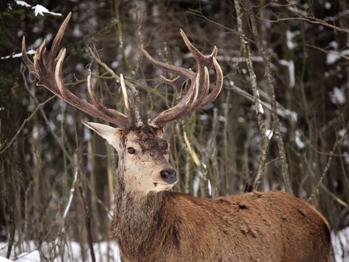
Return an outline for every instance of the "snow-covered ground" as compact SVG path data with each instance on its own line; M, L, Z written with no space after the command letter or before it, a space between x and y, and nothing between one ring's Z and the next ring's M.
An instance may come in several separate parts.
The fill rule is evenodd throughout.
M85 261L91 261L88 246L84 247L84 251L83 253L79 243L73 241L64 245L64 250L59 250L58 245L55 246L55 243L45 243L41 245L42 254L48 258L55 254L56 254L56 258L49 260L56 262L62 262L62 257L58 257L58 253L63 255L63 261L72 261L76 262ZM0 262L8 262L12 261L21 262L41 262L39 250L38 252L33 241L29 241L15 247L15 249L11 254L11 260L5 258L8 246L7 243L0 243ZM335 254L335 262L349 262L349 227L339 232L331 234L334 252ZM101 262L109 261L110 262L120 262L120 255L118 246L115 241L102 242L94 243L93 247L96 259L96 261ZM85 255L85 259L82 258L84 252Z
M84 248L84 252L82 252L80 244L76 242L72 241L64 245L64 250L59 250L59 246L54 243L42 243L41 248L42 255L46 257L50 261L56 262L67 261L75 261L73 262L87 261L85 262L91 261L90 250L86 245ZM39 250L38 252L33 241L27 241L22 245L16 246L15 250L11 254L11 260L5 258L8 246L7 243L0 243L0 262L7 262L12 261L21 262L41 262ZM103 242L93 243L93 248L95 256L97 262L121 262L120 257L119 249L115 241L107 241ZM53 255L56 258L52 259ZM61 243L61 248L63 246ZM63 257L60 255L63 254ZM85 259L82 257L85 256Z
M349 227L348 227L336 233L331 232L333 233L331 235L332 241L335 257L335 261L338 262L349 262Z

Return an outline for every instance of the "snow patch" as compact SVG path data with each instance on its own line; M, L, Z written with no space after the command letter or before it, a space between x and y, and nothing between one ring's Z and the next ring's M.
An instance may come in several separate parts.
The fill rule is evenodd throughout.
M217 59L221 61L225 61L235 63L244 63L248 60L244 57L235 57L221 56L217 56ZM254 62L264 62L263 57L259 56L251 56L251 60Z
M269 130L266 130L265 134L270 141L273 135L273 130L267 129Z
M31 7L31 5L30 5L24 1L16 0L15 3L20 6L29 7Z
M35 250L32 252L30 252L24 253L18 256L18 258L14 261L19 262L41 262L40 255L39 251Z
M325 9L327 9L327 10L331 9L332 5L330 2L326 2L325 5Z
M344 90L337 87L334 87L333 91L331 92L330 93L330 99L333 104L342 105L346 103L346 98L344 92Z
M336 262L349 262L349 227L346 228L338 232L332 232L331 235L332 244L334 253L335 259Z
M60 13L52 12L50 11L45 7L39 4L36 5L31 8L35 11L34 12L35 16L39 15L44 16L44 14L50 14L56 16L62 16L62 14Z
M39 4L33 6L24 1L20 0L15 0L15 3L19 6L20 6L33 9L34 11L35 16L39 15L44 16L46 14L48 14L56 16L63 16L61 15L63 14L50 11L45 7Z
M292 121L297 122L298 118L298 117L297 113L288 109L286 109L285 112L286 115L290 117Z
M111 65L112 68L115 69L119 66L119 62L117 61L113 61Z
M295 133L295 142L296 146L300 149L303 149L305 147L305 143L302 141L300 132L297 130Z
M289 85L291 88L295 87L295 66L294 61L290 60L289 61L285 60L279 60L280 64L286 66L288 68L289 78Z
M83 141L90 141L92 139L92 135L90 129L86 127L84 127L83 132Z
M257 108L259 113L264 114L264 109L261 102L260 98L260 94L258 89L256 90L257 104Z
M6 259L8 258L2 257L0 255L0 262L12 262L12 260Z
M332 48L336 50L338 49L338 43L335 41L331 41L328 45L328 47Z
M344 129L340 129L338 132L338 134L341 138L342 137L346 134L346 129L342 128Z
M349 153L348 152L344 152L343 154L344 160L347 165L349 165Z
M38 250L36 250L34 241L29 241L15 246L13 251L15 254L11 253L11 259L5 258L7 250L7 243L0 242L0 262L40 262L40 255ZM349 227L348 227L337 232L331 232L331 240L335 258L335 262L349 262ZM96 255L96 261L108 261L121 262L119 247L115 241L102 241L104 242L93 243L93 247ZM86 248L88 247L83 247L77 242L72 241L66 243L65 252L62 257L55 257L50 261L57 262L61 262L63 258L65 261L69 261L82 262L83 260L81 254L82 248ZM50 243L45 242L42 246L43 253L45 253L45 249L51 245L54 246L57 244L56 242ZM28 251L25 252L19 252L18 247L21 246ZM84 261L87 262L91 261L89 256ZM198 175L194 178L194 182L196 179L200 180Z
M218 119L220 122L225 123L226 122L226 118L223 116L221 114L218 118Z
M260 101L258 101L258 112L262 114L264 114L264 110L262 104L261 105Z
M345 49L347 50L337 51L332 50L327 53L326 62L329 65L334 63L341 58L346 56L349 55L349 49Z
M90 256L84 259L81 257L82 249L88 250L88 246L82 246L77 242L73 241L65 243L64 254L60 255L57 244L60 244L55 241L53 242L44 242L42 245L42 254L47 257L49 257L52 259L49 261L58 262L66 261L83 262L90 262L91 260ZM7 262L11 261L20 262L39 262L41 261L39 252L36 248L34 241L27 241L21 245L15 246L9 260L4 257L7 251L7 243L0 243L0 262ZM106 261L121 262L120 253L119 247L115 241L105 241L93 243L93 249L95 253L96 261ZM50 257L53 253L46 253L50 251L52 252L52 248L58 249L56 251L57 257ZM27 251L23 252L23 250L19 253L19 246L21 246Z
M11 55L0 57L0 60L3 60L13 58L17 58L22 57L22 53L16 53ZM35 54L35 50L31 49L26 52L29 55L33 55Z
M83 35L82 31L81 31L79 23L78 25L77 23L74 27L73 32L73 36L78 37L82 37Z
M293 40L295 36L299 34L299 31L293 32L288 30L286 31L287 47L291 50L298 46L297 45Z
M198 194L200 183L200 178L198 174L196 174L195 178L194 176L193 185L193 195L195 196L199 195Z
M67 114L66 117L66 124L71 125L73 125L75 122L73 116L69 114Z
M208 193L210 197L212 194L212 187L211 182L208 178L208 185L207 183L208 189Z
M33 139L37 140L40 136L40 131L38 126L36 125L35 125L32 130L32 135Z
M201 121L205 121L209 120L209 116L206 114L200 114L199 117L200 122Z
M308 14L307 12L301 9L296 6L292 5L291 7L291 4L288 8L288 10L292 12L303 16L307 16ZM307 6L309 5L305 4L304 3L303 8L307 9Z

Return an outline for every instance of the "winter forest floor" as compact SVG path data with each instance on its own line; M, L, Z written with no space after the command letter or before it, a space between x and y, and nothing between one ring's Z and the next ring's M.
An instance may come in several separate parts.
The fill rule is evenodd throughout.
M46 255L46 258L50 258L49 261L56 262L70 261L79 262L91 262L91 257L87 246L82 249L80 244L76 242L68 242L63 245L58 246L53 243L43 243L41 252L37 251L35 243L32 241L28 241L23 243L16 243L11 254L10 259L5 259L8 247L7 243L0 243L0 262L7 262L11 261L22 262L41 262L40 253ZM349 227L336 233L331 234L333 249L334 250L335 262L349 262ZM118 247L115 241L108 242L101 242L92 244L95 255L95 262L120 262L120 256Z

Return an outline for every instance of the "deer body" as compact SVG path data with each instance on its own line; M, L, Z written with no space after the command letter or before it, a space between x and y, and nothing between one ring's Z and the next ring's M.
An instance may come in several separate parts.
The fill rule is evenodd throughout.
M169 192L163 192L150 195L140 203L131 198L126 205L121 204L114 219L113 228L113 236L117 239L126 261L225 261L248 262L254 261L267 262L316 262L329 261L330 236L326 222L318 212L304 202L281 192L251 193L214 199L196 198L186 194Z
M36 52L32 62L26 54L25 40L23 39L22 50L23 60L31 73L35 76L38 86L43 86L66 102L92 116L118 126L118 129L109 125L89 122L84 124L106 140L117 151L119 159L119 169L115 191L115 216L113 220L113 235L120 245L123 256L128 261L219 261L248 262L252 261L267 262L322 262L329 261L330 247L329 229L326 220L312 207L299 199L280 192L254 193L210 199L193 197L185 194L169 192L177 181L176 172L168 160L168 143L163 137L163 129L166 123L188 115L215 100L221 91L223 84L223 73L216 59L217 50L215 47L210 55L204 55L193 46L183 31L179 32L196 62L196 71L191 70L157 61L144 50L145 56L155 65L179 75L172 80L162 77L166 83L179 89L184 89L184 94L178 104L162 112L149 123L138 123L133 102L129 99L122 75L120 81L127 114L106 107L98 100L93 91L90 73L87 79L88 94L91 102L81 99L65 87L62 77L62 68L66 50L59 47L71 14L62 23L49 52L44 42ZM214 86L210 86L209 67L214 69L216 82Z

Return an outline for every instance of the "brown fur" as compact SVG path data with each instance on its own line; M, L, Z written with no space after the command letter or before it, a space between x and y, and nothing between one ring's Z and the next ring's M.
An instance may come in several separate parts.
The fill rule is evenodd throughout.
M135 199L130 193L120 197L115 218L113 224L113 234L119 244L126 261L235 261L248 262L252 261L267 262L279 261L288 262L320 262L329 261L330 247L330 238L328 226L323 217L313 208L303 201L282 192L254 193L210 199L204 198L196 198L186 194L167 192L151 194L140 201Z

